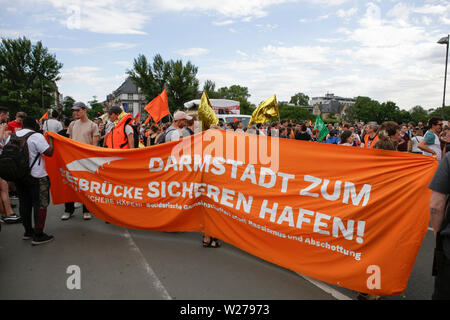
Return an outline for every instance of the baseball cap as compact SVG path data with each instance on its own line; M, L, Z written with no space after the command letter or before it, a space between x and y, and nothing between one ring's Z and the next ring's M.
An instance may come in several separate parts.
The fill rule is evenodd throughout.
M82 102L75 102L72 108L72 110L74 110L87 109L86 105Z
M184 119L187 120L191 120L192 118L192 117L187 115L185 112L181 111L176 111L173 116L175 121Z
M121 114L123 110L119 107L118 106L114 106L107 110L108 113L112 113Z

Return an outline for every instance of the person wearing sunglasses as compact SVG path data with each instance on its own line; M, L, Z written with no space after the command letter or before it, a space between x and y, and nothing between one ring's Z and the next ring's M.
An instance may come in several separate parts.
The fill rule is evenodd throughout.
M439 117L433 117L428 121L429 129L425 134L424 139L419 143L418 148L423 151L423 154L435 157L439 162L442 157L441 142L440 144L439 134L441 133L443 125L443 119Z

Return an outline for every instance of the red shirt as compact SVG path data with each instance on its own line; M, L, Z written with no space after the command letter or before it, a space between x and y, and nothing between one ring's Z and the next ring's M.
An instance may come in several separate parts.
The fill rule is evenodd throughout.
M14 133L17 131L22 129L23 128L22 124L17 122L14 119L13 121L9 122L7 129L7 131L10 131Z

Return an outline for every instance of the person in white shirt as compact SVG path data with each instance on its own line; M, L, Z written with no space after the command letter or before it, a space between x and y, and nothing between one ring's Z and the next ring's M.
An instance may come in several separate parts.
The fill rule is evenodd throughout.
M43 232L50 198L49 192L50 182L45 166L45 162L41 155L51 157L54 151L53 144L53 139L49 137L49 143L41 133L36 132L38 129L38 124L35 118L28 116L23 119L23 129L16 132L17 137L22 137L29 133L32 133L27 140L29 155L29 161L31 169L30 176L27 182L20 182L16 183L19 200L19 210L25 230L23 239L28 240L32 239L32 245L40 245L54 240L54 237ZM32 226L32 217L34 217L34 230Z
M414 153L419 154L423 154L423 151L417 147L424 138L424 137L419 134L423 133L421 131L414 128L413 128L411 132L412 133L411 144L412 142L412 147L411 152Z
M423 154L435 157L439 161L441 160L442 152L441 148L440 143L439 135L442 130L443 122L442 118L438 117L432 117L429 121L429 125L430 129L425 133L423 141L418 144L418 148L423 151Z
M47 132L49 131L57 133L64 129L60 121L58 120L57 119L59 115L59 113L55 110L53 110L51 115L51 119L48 119L43 125L43 132Z

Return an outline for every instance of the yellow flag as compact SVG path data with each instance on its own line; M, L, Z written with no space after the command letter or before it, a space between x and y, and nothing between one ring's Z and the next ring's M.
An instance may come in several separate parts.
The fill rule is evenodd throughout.
M271 118L279 116L278 106L275 95L272 96L260 104L255 110L252 115L252 117L249 123L250 125L252 122L259 123L264 123L268 122Z
M218 124L219 121L212 107L206 92L204 91L202 95L200 105L198 109L198 112L199 120L202 121L202 131L208 130L212 124Z

